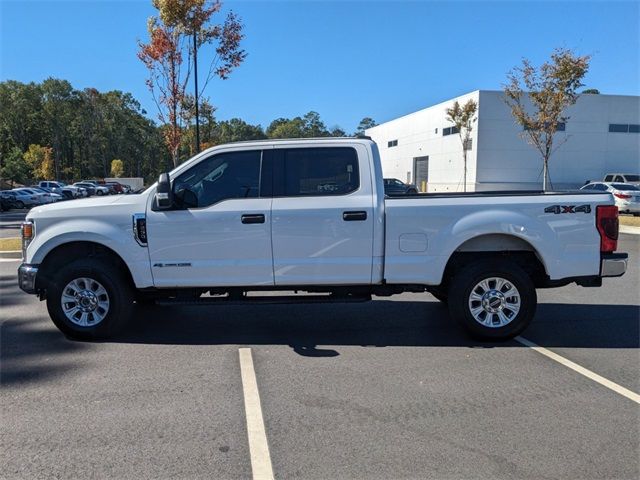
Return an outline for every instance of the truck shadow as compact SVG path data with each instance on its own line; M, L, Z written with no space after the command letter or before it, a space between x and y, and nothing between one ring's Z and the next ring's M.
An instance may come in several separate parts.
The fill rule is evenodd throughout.
M328 357L340 354L334 349L323 349L316 346L352 346L375 347L402 346L491 348L521 346L518 342L482 342L469 338L457 324L449 319L447 308L437 302L398 301L378 300L364 304L231 306L141 307L129 328L113 341L130 343L186 345L288 345L299 355L315 357ZM522 335L541 346L585 348L638 348L640 344L640 307L635 305L578 305L549 303L540 305L534 322Z

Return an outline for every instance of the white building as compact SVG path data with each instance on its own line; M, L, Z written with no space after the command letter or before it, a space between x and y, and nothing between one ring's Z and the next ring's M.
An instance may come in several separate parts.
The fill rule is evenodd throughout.
M479 90L367 129L366 134L379 144L385 178L397 178L403 181L416 184L421 191L463 191L463 161L461 140L457 133L451 133L451 123L446 120L445 110L457 100L462 104L473 98L478 104L477 117L467 158L467 191L517 189L540 189L542 185L542 161L539 152L521 137L522 127L516 123L503 99L503 92ZM576 188L583 185L586 180L602 179L606 172L638 173L640 169L640 96L629 96L585 94L566 113L570 118L555 136L555 146L560 145L551 157L549 165L551 181L554 189Z

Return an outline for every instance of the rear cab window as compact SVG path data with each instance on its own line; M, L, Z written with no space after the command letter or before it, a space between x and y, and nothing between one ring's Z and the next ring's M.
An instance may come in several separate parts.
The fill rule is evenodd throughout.
M274 180L274 196L325 196L344 195L357 191L360 186L360 178L357 153L355 149L350 147L313 147L311 148L300 148L280 149L276 150L276 172Z

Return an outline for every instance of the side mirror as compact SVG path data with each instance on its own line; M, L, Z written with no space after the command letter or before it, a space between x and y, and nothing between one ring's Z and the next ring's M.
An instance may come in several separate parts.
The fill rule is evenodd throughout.
M173 197L171 187L170 178L168 173L162 173L159 177L158 181L157 188L155 195L155 206L157 210L166 210L172 208L173 204Z

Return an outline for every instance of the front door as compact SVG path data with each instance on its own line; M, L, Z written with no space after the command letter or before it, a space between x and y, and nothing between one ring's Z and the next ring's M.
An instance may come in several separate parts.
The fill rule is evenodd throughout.
M147 212L147 226L148 246L155 287L242 286L273 285L271 237L271 204L270 191L266 196L262 186L263 154L262 150L236 151L213 153L180 174L173 181L175 208L171 210Z
M276 285L328 285L370 284L372 276L373 234L373 196L369 169L358 169L358 151L351 147L307 147L303 148L277 148L274 152L274 197L272 207L272 223L274 278ZM362 146L361 158L368 159L366 151Z

